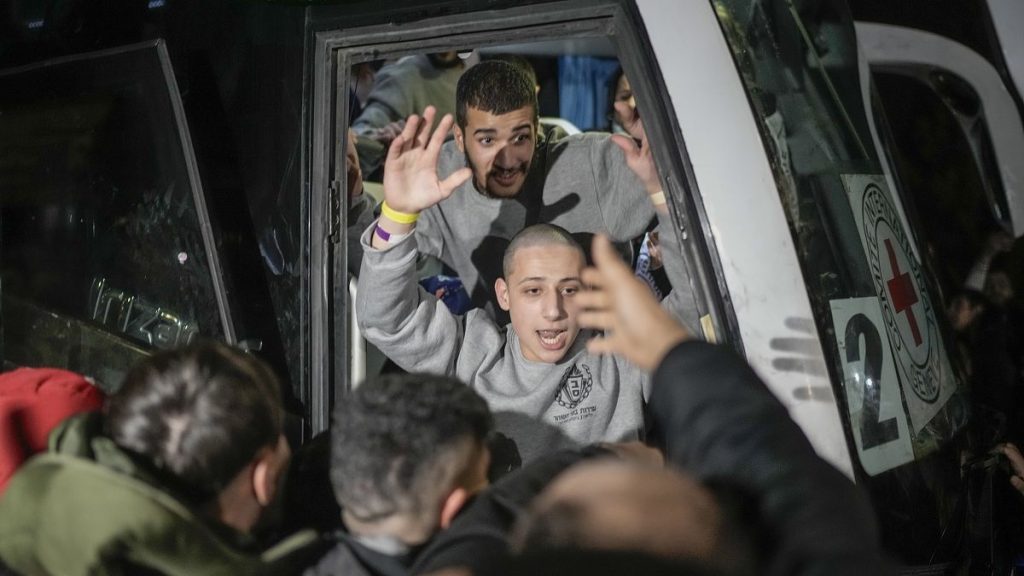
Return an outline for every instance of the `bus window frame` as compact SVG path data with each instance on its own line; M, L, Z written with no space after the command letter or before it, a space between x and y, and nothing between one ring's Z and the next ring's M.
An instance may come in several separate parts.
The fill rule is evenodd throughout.
M310 421L313 433L327 429L332 403L353 386L348 380L349 344L346 329L350 305L348 299L346 235L339 232L347 220L344 147L340 145L348 127L348 70L356 63L418 53L442 51L464 46L481 48L576 37L605 36L611 41L633 87L639 106L645 109L645 123L662 179L693 284L692 288L702 317L709 316L707 331L711 340L727 342L742 354L737 318L728 297L722 268L683 139L639 12L633 2L605 0L597 4L572 1L460 14L399 25L371 25L350 30L326 29L315 33L312 109L310 115L311 144L308 182L313 191L324 190L329 194L310 194L309 279L312 297L310 304L310 346L311 366Z

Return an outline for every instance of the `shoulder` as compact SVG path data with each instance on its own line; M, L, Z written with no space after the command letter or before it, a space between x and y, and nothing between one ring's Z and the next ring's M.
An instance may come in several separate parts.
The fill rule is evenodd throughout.
M550 151L567 150L576 150L583 151L600 150L613 145L609 134L605 133L593 132L582 133L567 135L557 132L545 140Z
M361 564L348 546L344 541L340 541L332 548L314 565L303 572L303 576L331 576L335 575L356 576L370 575L369 571Z

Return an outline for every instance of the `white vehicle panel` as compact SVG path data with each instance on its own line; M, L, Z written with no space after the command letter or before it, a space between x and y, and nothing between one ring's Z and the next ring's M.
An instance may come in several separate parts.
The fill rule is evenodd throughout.
M851 459L803 278L770 165L739 75L710 2L642 0L637 2L685 140L740 330L748 360L784 404L821 456L852 478Z
M870 65L925 65L945 69L959 76L972 85L981 100L1008 203L1014 234L1018 236L1024 235L1024 126L1013 99L995 68L983 57L962 44L932 33L909 28L875 23L857 22L855 26L860 49Z

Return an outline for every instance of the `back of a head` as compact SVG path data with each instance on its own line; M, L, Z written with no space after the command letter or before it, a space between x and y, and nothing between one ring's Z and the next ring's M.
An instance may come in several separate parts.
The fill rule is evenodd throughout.
M503 276L507 279L512 271L516 252L523 248L539 246L565 246L576 250L581 256L583 262L587 262L586 253L584 249L571 233L558 225L544 223L529 226L517 233L510 242L503 255Z
M740 500L727 493L724 508L718 497L719 491L710 489L688 475L669 468L658 468L621 460L597 460L578 464L557 477L533 502L519 519L511 537L512 547L523 558L554 556L565 554L614 558L626 557L649 558L652 568L662 561L666 567L688 568L677 573L745 575L754 573L757 544L732 521L741 507Z
M589 576L617 576L623 574L642 574L646 576L726 576L723 572L697 562L683 559L667 559L633 550L599 550L571 547L565 547L534 550L508 558L496 559L493 567L488 567L487 573L496 576L559 576L565 574L585 574Z
M535 122L540 117L534 82L524 70L514 64L499 60L488 60L471 67L460 77L456 92L456 117L457 125L462 128L466 127L469 107L496 115L502 115L529 106L533 108Z
M106 408L106 429L115 443L176 478L178 487L199 501L215 497L265 447L276 445L282 431L283 413L277 379L266 365L256 358L221 343L207 342L176 350L157 353L134 367L127 376L120 390L109 398Z
M397 518L406 525L426 522L421 530L429 530L439 498L452 486L483 451L486 439L493 427L492 417L485 401L471 388L454 378L421 374L389 374L365 383L340 401L335 411L332 432L331 478L337 500L347 516L365 525L383 524Z

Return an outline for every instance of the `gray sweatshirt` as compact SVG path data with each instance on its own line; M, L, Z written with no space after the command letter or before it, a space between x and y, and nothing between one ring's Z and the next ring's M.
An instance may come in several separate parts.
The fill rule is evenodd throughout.
M515 442L523 462L557 449L600 441L626 441L644 438L644 408L649 386L649 375L624 360L611 356L595 356L585 351L585 343L593 334L583 330L561 361L554 364L528 361L523 357L518 337L510 324L500 328L484 310L476 309L463 316L453 315L440 300L424 291L416 281L417 236L410 236L382 251L370 247L373 225L360 236L364 254L359 280L357 306L360 328L365 338L406 370L455 376L472 386L486 400L495 416L496 428Z
M529 225L540 223L557 224L572 233L606 233L615 241L628 241L642 235L656 213L642 183L625 162L625 156L607 134L587 133L540 141L522 192L514 199L488 198L477 191L471 179L455 190L450 197L421 213L415 232L420 252L436 257L455 270L478 307L492 307L494 282L501 274L502 254L514 235ZM699 316L688 276L670 218L659 215L663 260L673 286L671 308L684 323L698 334ZM452 141L442 146L437 173L441 179L467 165L464 155ZM373 219L365 204L351 208L350 223L356 222L356 235ZM354 271L359 255L350 244L350 262Z

